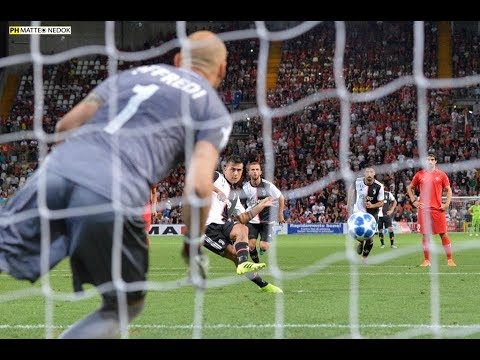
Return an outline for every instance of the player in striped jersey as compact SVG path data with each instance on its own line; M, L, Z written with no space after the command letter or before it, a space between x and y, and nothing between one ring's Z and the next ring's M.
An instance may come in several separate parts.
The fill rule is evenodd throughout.
M283 293L281 289L267 282L260 277L256 271L265 267L266 263L256 263L248 261L248 229L246 224L263 210L272 205L272 197L266 197L255 206L246 211L239 199L238 191L234 189L235 185L241 180L243 171L243 162L240 156L229 156L224 166L223 173L215 172L214 177L214 190L211 201L211 206L206 224L207 225L204 238L204 246L211 251L232 261L237 266L237 274L244 274L264 292L277 293Z
M392 193L388 191L385 191L384 205L380 208L377 222L378 226L378 233L381 244L381 248L385 248L384 241L384 230L389 232L390 243L391 248L398 248L394 243L395 239L394 235L394 231L392 221L392 215L397 205L397 201Z
M248 223L249 237L249 248L250 256L253 262L259 263L259 258L257 250L257 239L260 234L260 255L267 251L272 238L272 227L275 222L284 223L283 211L285 199L281 192L274 184L267 180L261 178L262 173L261 164L257 161L252 161L247 164L247 172L250 180L243 184L243 201L248 210L254 207L265 198L271 196L274 200L274 205L264 209Z
M375 219L378 223L378 217L379 209L384 205L384 185L375 179L375 172L374 167L370 166L364 169L364 177L357 178L349 190L348 203L348 209L350 210L350 214L357 212L367 212L374 216ZM357 248L357 253L362 256L362 262L365 262L373 246L374 234L371 238L361 241L360 239Z

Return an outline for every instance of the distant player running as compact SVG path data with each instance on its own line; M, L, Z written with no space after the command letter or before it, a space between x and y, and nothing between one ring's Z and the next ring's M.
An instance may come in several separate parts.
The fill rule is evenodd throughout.
M350 214L357 212L367 212L374 216L375 219L378 223L378 215L379 209L384 205L384 185L375 179L375 171L373 167L370 166L364 169L364 177L357 178L349 190L348 199L348 209L350 210ZM374 236L373 234L372 237L366 240L358 240L357 253L362 256L362 262L365 262L374 244L373 240Z

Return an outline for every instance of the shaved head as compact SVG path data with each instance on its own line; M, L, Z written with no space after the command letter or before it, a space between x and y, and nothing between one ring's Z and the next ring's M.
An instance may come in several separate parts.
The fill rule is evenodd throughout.
M208 67L214 66L226 60L227 50L222 40L212 32L208 31L199 31L192 34L188 37L190 49L182 48L182 56L185 62L189 57L188 50L191 50L190 57L193 66L194 65Z
M183 45L177 60L175 58L175 64L182 67L189 68L202 74L215 88L219 86L226 73L226 67L227 51L224 43L217 35L210 31L202 30L193 33L189 35L187 43Z

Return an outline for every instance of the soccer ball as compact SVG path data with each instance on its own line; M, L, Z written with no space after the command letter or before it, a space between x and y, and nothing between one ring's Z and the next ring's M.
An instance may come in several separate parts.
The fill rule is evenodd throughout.
M368 213L364 212L357 212L352 214L349 218L347 222L348 234L352 237L357 240L364 240L368 239L374 235L376 230L377 224L374 216Z

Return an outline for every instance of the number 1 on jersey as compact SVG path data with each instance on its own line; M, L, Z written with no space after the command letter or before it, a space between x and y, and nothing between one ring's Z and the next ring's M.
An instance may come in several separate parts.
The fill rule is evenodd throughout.
M103 129L110 134L114 133L122 127L137 111L141 103L146 100L150 98L160 87L152 83L151 85L135 85L132 90L135 94L129 100L127 104L124 109L113 118Z

